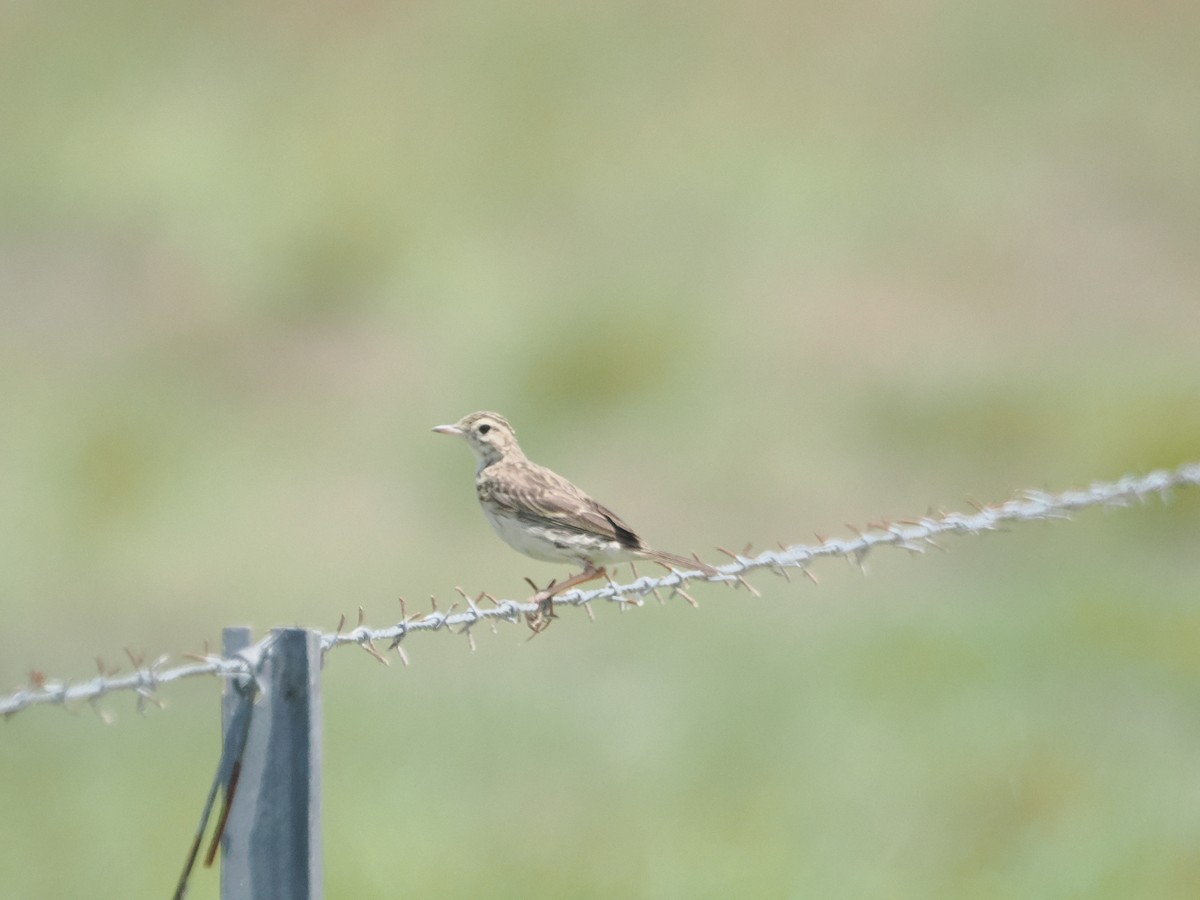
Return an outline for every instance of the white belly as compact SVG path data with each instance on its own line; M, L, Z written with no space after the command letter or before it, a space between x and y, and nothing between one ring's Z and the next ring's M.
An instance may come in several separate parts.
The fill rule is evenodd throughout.
M511 517L489 514L485 508L485 514L496 533L513 548L532 558L547 562L575 564L582 566L601 566L634 558L635 554L615 540L604 540L595 536L588 536L550 526L530 525Z

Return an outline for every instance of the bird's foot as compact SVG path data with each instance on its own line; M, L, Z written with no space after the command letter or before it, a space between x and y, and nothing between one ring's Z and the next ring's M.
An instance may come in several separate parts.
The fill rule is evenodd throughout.
M531 579L526 576L525 580L535 592L529 601L538 605L537 610L525 614L525 619L532 632L531 639L549 627L551 620L558 617L553 609L553 598L558 591L556 587L557 581L553 579L543 590Z
M538 609L526 614L526 621L535 635L545 630L557 616L553 608L553 598L558 595L587 581L606 576L606 570L601 568L590 567L561 583L552 582L544 589L538 590L532 580L526 579L536 592L530 601L538 605Z
M554 593L551 587L536 594L530 599L539 607L534 611L525 614L526 622L535 636L548 628L557 615L553 608L553 601Z

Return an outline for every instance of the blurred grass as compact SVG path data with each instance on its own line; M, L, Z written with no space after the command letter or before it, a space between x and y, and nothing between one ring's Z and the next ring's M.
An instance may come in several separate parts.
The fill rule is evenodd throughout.
M610 4L600 10L540 3L165 7L115 3L6 6L0 19L0 519L0 685L18 685L31 670L87 678L97 657L197 651L227 624L332 626L361 603L376 624L396 616L395 597L450 596L453 585L511 595L553 572L496 542L470 497L470 454L427 433L477 407L505 411L531 454L576 479L669 549L798 540L872 520L1176 464L1200 456L1200 312L1197 12L1187 7L1008 4ZM404 672L340 650L326 669L325 864L329 895L572 896L1194 897L1200 887L1196 689L1198 499L1177 500L947 545L948 555L873 557L871 578L825 564L819 587L758 579L764 599L707 589L700 606L566 618L530 645L516 628L481 634L475 655L443 635L413 642ZM10 720L0 741L0 881L8 897L162 896L173 881L216 757L216 684L184 683L144 720L116 697L117 725L40 710ZM216 897L216 876L201 874L191 896Z

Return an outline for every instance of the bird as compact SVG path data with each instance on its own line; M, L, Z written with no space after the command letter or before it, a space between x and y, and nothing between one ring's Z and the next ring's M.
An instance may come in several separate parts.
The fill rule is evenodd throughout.
M478 501L489 523L500 537L517 551L540 561L579 565L582 571L562 582L555 582L534 597L543 615L529 621L536 634L553 616L552 597L585 582L607 576L607 566L641 558L688 572L699 572L710 577L719 574L715 568L697 560L652 548L622 519L563 476L530 460L519 446L514 428L500 413L479 410L464 417L454 424L435 426L433 432L464 438L478 461L475 482Z

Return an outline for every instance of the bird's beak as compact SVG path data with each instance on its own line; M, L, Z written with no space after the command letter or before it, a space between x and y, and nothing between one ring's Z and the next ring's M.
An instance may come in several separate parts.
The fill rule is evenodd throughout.
M461 436L465 433L456 425L440 425L433 428L432 431L438 433Z

